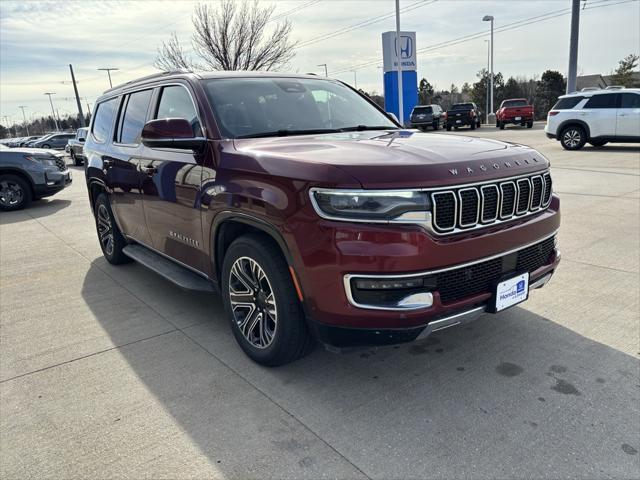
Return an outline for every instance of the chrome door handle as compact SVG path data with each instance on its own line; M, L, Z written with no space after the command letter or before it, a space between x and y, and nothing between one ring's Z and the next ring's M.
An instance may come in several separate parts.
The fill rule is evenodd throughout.
M153 166L145 166L140 169L145 173L149 175L153 175L153 174L157 173L157 168Z

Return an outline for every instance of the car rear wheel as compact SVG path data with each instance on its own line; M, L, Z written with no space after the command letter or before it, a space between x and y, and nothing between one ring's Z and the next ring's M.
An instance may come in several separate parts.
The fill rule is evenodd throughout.
M566 127L562 132L560 137L560 141L563 147L567 150L577 150L582 148L586 142L586 135L585 130L580 126L576 125Z
M470 129L473 130L477 129L476 128L476 122L474 121L473 120L470 126Z
M19 210L28 206L32 199L30 187L25 180L20 177L15 175L6 174L4 175L0 175L0 210L7 211Z
M438 130L439 128L439 123L437 120L433 125L433 130Z
M447 131L451 131L452 127L448 125L447 124L446 129Z
M132 262L132 260L124 254L123 250L127 243L116 223L110 206L109 199L106 193L101 193L96 200L94 212L98 237L103 254L109 263L116 265Z
M609 142L605 141L591 140L587 143L589 143L594 147L601 147L607 144Z
M505 123L503 122L499 122L499 125L498 125L501 130L504 130L505 128Z
M527 128L532 128L533 126L533 122L529 122L526 124Z
M292 362L308 353L314 344L313 338L308 330L301 305L294 286L289 268L278 247L266 236L253 234L240 237L232 243L224 257L222 272L222 287L224 306L231 323L231 327L236 340L245 353L257 363L268 366L277 366Z

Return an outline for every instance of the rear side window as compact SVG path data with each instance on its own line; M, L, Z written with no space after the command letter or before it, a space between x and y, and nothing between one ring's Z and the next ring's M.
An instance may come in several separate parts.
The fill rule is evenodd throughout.
M577 104L581 102L586 97L578 96L568 97L559 99L557 103L552 107L552 110L566 110L574 108Z
M161 95L155 119L176 118L180 118L188 120L191 124L193 130L196 137L202 136L201 128L195 108L188 91L183 86L167 86L162 89Z
M120 135L117 141L123 144L138 144L140 141L141 133L144 126L152 93L152 90L144 90L128 95L124 108L124 114L121 116Z
M94 113L94 121L92 129L92 133L96 140L103 143L107 138L113 121L117 102L117 98L114 98L98 104Z
M617 106L616 104L617 94L603 94L599 95L593 95L586 103L584 108L589 109L595 109L616 108Z
M640 108L640 94L626 93L622 93L621 108Z

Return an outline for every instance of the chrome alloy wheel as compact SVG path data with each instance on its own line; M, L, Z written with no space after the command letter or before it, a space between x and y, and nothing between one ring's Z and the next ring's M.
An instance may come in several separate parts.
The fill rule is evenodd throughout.
M563 141L567 146L571 148L575 148L579 144L581 140L581 134L578 130L574 129L570 129L565 132L563 137Z
M24 197L24 192L21 185L17 183L10 180L3 180L0 184L0 204L6 207L12 207L19 204L23 201Z
M252 346L262 349L268 347L273 341L277 327L277 313L275 296L268 278L259 264L250 257L240 257L234 263L230 271L228 285L230 302L234 320L240 331L245 338Z
M97 212L97 229L100 243L106 255L111 256L114 251L114 237L112 223L108 210L104 204L99 204Z

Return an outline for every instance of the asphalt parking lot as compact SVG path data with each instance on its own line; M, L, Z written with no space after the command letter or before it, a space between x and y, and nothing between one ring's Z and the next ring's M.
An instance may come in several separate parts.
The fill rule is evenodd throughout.
M533 130L510 127L503 131L488 127L460 133L524 143L538 149L551 160L555 186L562 199L562 226L558 240L564 258L556 275L544 289L533 292L526 305L480 319L469 326L445 330L420 343L334 354L319 348L301 361L274 370L252 363L235 344L216 296L185 292L136 264L113 268L102 258L87 200L82 169L74 166L74 185L52 198L35 202L29 209L0 215L0 477L7 479L42 478L491 478L640 478L640 147L616 144L569 153L545 136L539 123Z

